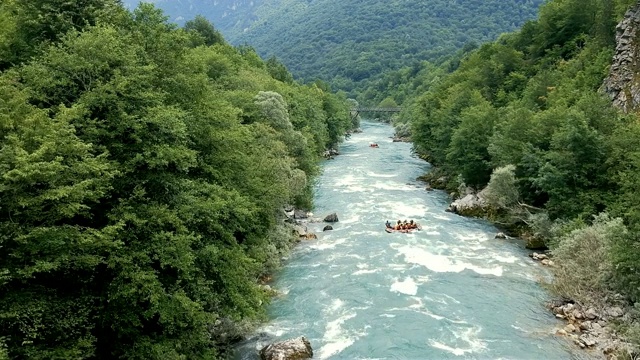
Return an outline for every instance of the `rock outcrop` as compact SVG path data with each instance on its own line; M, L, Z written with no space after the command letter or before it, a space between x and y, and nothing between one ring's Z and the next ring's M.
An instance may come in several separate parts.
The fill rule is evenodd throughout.
M309 359L313 357L313 352L309 341L304 337L299 337L301 338L292 339L268 345L263 348L260 352L260 358L263 360L296 360Z
M640 41L638 29L640 29L640 3L638 3L626 13L624 18L618 25L616 29L616 52L614 56L609 75L605 80L602 89L612 100L614 106L627 113L640 109Z
M615 306L603 309L597 310L592 307L583 307L577 304L571 303L552 303L547 305L558 319L562 319L568 322L562 329L557 330L556 335L565 336L572 340L574 343L582 348L591 348L600 350L608 358L616 351L631 354L633 353L633 347L618 336L614 326L611 325L611 321L623 317L626 313L621 307Z
M483 191L476 194L472 192L468 191L467 194L457 199L451 203L446 211L455 213L464 216L479 216L483 214L487 206Z

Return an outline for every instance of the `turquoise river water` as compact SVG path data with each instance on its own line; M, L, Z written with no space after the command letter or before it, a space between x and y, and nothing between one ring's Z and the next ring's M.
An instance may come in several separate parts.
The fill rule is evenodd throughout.
M366 122L362 124L363 133L355 134L340 146L341 155L325 163L316 188L314 216L321 218L336 211L339 218L332 231L322 232L323 223L309 224L309 230L318 234L318 240L305 241L298 246L271 285L282 293L270 306L271 321L259 330L260 335L238 347L237 359L256 359L257 350L271 342L305 335L309 339L316 359L572 359L573 346L554 335L555 329L562 326L542 305L548 296L537 281L550 275L527 256L527 252L518 241L493 239L498 230L486 222L445 212L450 200L443 191L428 192L416 178L429 170L430 165L411 154L411 144L391 142L392 128L382 123ZM423 226L422 230L411 234L385 233L383 223L413 218ZM368 147L371 142L379 143L379 148Z

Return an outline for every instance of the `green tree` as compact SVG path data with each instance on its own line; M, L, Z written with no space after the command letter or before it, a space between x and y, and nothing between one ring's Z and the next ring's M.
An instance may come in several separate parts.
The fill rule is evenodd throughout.
M267 70L272 77L277 80L287 83L293 83L294 80L292 75L287 69L284 64L282 64L274 55L267 60L265 64L266 64Z
M92 331L96 321L95 304L100 302L99 294L85 291L93 286L94 269L106 266L108 253L122 247L116 235L122 228L120 223L104 224L97 209L111 191L111 181L120 174L106 153L78 138L71 123L75 110L63 107L53 119L49 117L46 110L36 109L29 105L27 92L13 87L15 79L5 76L0 79L2 103L0 107L0 132L5 135L0 139L0 166L2 173L0 180L0 227L1 267L0 326L12 358L87 358L95 355L96 336Z
M460 114L460 124L453 132L446 156L447 162L452 168L456 172L461 174L466 184L475 187L480 187L486 185L489 180L491 173L490 157L487 149L493 130L493 123L496 116L496 112L489 103L485 102L473 107L469 107Z
M516 181L514 165L508 165L495 169L492 173L488 184L485 190L485 197L490 205L500 209L507 209L517 204L520 197Z
M187 32L194 32L201 36L203 43L207 46L211 46L217 44L224 44L225 41L221 33L215 29L213 25L204 17L199 15L192 20L186 22L184 28Z
M78 1L66 0L34 0L14 1L3 2L0 9L0 13L10 18L8 25L11 31L11 20L15 21L13 34L4 40L5 53L0 58L0 69L11 64L17 64L28 59L49 43L56 42L68 32L73 30L77 31L97 24L101 21L118 21L124 17L124 9L120 6L120 2L116 0L82 0Z

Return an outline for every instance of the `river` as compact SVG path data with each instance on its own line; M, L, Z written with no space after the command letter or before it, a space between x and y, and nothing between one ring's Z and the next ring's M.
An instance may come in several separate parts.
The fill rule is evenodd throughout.
M442 191L428 192L416 178L429 170L430 165L414 156L409 143L394 143L390 138L393 130L389 125L372 122L363 122L363 133L355 134L340 146L341 155L325 163L316 187L314 215L320 217L336 212L339 218L332 231L322 232L323 223L309 225L310 230L318 234L318 240L305 241L295 249L283 270L275 276L272 286L283 294L270 304L271 321L259 330L270 342L305 335L310 341L317 359L570 359L573 346L553 335L556 327L563 326L542 306L548 296L537 281L549 276L545 269L527 257L527 252L518 241L493 239L498 230L485 221L467 218L445 212L450 200ZM393 221L412 219L422 224L422 230L407 234L383 232L385 220ZM244 344L239 349L237 359L255 359L256 349L267 344L264 336ZM379 143L379 148L368 147L370 142Z

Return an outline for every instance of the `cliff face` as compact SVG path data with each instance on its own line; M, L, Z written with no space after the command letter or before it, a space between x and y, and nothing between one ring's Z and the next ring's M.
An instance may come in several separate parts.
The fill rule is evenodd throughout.
M609 75L605 80L603 86L603 91L609 95L616 107L627 113L640 110L640 2L626 13L624 18L618 25L616 29L616 49Z

